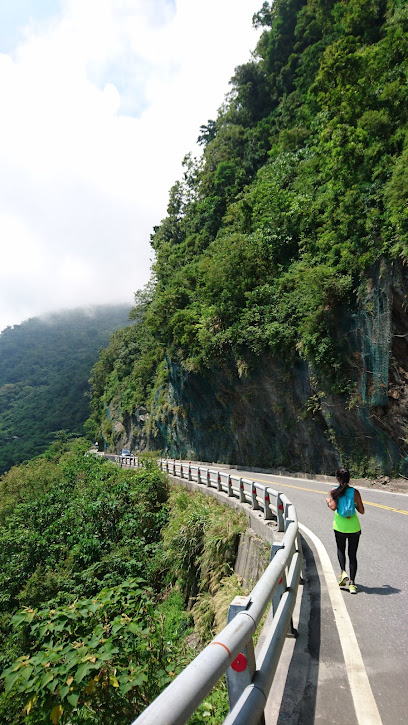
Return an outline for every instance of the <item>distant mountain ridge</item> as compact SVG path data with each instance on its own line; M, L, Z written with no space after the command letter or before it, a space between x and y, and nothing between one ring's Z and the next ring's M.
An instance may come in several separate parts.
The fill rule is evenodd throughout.
M32 318L19 325L6 328L0 335L0 475L11 467L44 451L59 430L79 434L83 434L83 425L89 415L89 400L86 396L91 369L98 357L99 350L106 346L112 333L128 323L129 307L123 304L98 306L90 308L53 313L41 318Z

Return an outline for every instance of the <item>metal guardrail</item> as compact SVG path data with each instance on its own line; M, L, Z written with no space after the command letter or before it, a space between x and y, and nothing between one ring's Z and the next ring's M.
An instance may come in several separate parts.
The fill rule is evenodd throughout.
M226 674L230 711L223 725L261 725L265 706L272 684L286 636L290 632L295 635L292 618L303 560L296 510L286 495L257 482L214 469L180 461L160 459L159 466L173 476L186 479L223 492L256 510L262 510L265 520L276 518L279 531L283 532L282 541L272 544L270 564L248 597L236 597L230 605L226 627L210 643L147 708L131 725L184 725L221 677ZM269 604L272 608L273 617L257 660L255 656L253 636ZM115 460L122 465L142 465L136 457L119 457Z

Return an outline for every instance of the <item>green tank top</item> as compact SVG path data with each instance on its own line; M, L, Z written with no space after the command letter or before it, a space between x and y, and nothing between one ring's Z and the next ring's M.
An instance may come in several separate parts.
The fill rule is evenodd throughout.
M336 509L334 515L333 525L333 529L343 533L355 533L361 531L361 526L356 512L352 516L346 517L340 515ZM353 491L355 490L351 487L350 487Z
M348 518L343 517L335 511L333 523L333 529L343 533L353 533L361 531L361 527L360 522L356 513L352 516Z

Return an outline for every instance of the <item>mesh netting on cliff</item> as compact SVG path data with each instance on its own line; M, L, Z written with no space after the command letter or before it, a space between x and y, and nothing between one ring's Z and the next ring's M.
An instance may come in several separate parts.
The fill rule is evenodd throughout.
M382 274L380 270L367 281L366 292L359 311L356 315L355 323L360 335L362 360L361 391L362 402L372 406L386 405L388 397L388 379L391 348L391 317L392 309L391 288L392 274Z

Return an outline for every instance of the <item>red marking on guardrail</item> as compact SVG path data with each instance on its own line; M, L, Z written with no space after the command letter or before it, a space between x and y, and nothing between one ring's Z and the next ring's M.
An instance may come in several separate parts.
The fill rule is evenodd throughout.
M279 510L283 511L283 507L284 508L282 504L281 503L278 507Z
M239 653L235 660L232 662L231 667L234 671L238 672L242 672L246 669L247 665L247 659L244 654L240 653Z
M242 481L239 488L243 490L244 489L244 485Z
M215 641L214 641L209 644L214 645L219 645L223 647L228 653L231 658L231 653L227 646L221 642Z
M279 586L283 581L283 577L281 577L278 583Z
M268 504L270 501L270 499L268 494L266 494L265 496L265 500Z

